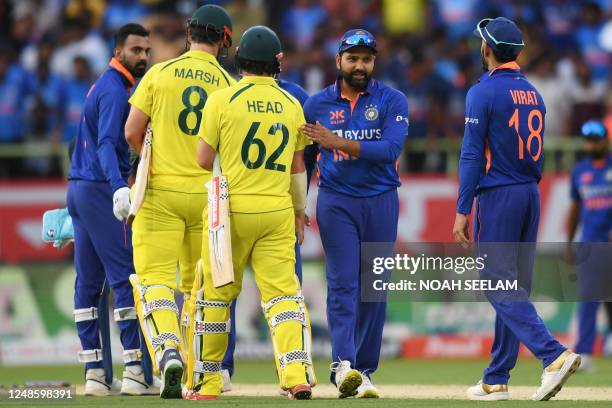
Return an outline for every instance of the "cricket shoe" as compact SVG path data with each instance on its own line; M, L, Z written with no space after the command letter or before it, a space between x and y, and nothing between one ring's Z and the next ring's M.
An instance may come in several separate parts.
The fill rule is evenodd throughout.
M224 393L232 391L233 386L232 388L231 377L229 371L230 370L224 369L222 370L221 371L222 383L223 383L222 387L221 392Z
M310 384L301 384L294 387L288 391L288 398L292 400L310 400L312 397L312 390Z
M581 361L580 365L576 371L578 373L591 373L595 370L594 363L594 359L592 355L588 354L581 354Z
M370 379L368 375L364 373L361 373L362 380L362 384L357 388L357 398L379 398L379 394L377 388L372 384Z
M119 395L122 385L122 383L117 378L113 377L111 384L106 383L105 378L105 372L103 368L93 368L86 371L85 395L90 396L100 396Z
M556 395L561 389L564 384L571 375L576 372L581 363L581 355L566 350L552 363L544 369L541 379L541 385L533 395L531 400L541 401L545 401L550 399Z
M177 350L170 348L165 351L161 359L160 366L162 374L160 392L160 397L166 399L179 399L183 397L182 392L182 386L181 384L184 368L181 356Z
M161 382L158 377L153 376L153 381L150 385L146 383L144 374L141 364L126 366L123 373L122 383L120 391L122 395L131 395L135 396L142 395L159 395L161 386Z
M467 391L467 395L470 400L487 401L493 401L510 400L510 397L507 384L495 384L493 385L485 384L481 379L475 386L469 387Z
M339 392L339 398L345 398L354 396L358 393L357 389L363 383L362 377L360 372L350 367L350 361L344 360L339 362L333 362L330 366L331 371L335 373L335 382Z

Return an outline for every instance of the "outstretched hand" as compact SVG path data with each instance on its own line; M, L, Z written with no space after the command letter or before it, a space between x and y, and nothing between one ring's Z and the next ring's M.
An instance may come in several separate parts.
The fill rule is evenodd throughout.
M321 146L331 150L335 149L339 149L344 139L338 136L333 132L329 129L322 125L317 120L316 124L305 123L302 127L302 132L312 141L319 144Z

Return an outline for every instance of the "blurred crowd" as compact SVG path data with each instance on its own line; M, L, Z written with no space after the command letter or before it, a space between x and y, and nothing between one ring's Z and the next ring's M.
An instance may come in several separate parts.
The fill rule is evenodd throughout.
M216 3L227 8L234 22L234 45L250 25L267 24L279 33L284 46L283 78L301 84L310 94L318 91L337 77L334 59L339 37L349 28L366 28L376 35L379 49L374 76L400 90L408 96L410 113L409 141L423 138L425 145L436 146L438 139L461 138L464 122L464 103L466 92L482 73L479 39L471 35L476 23L484 17L506 16L517 22L523 31L527 45L518 63L542 95L547 106L546 139L559 139L578 134L581 123L590 118L605 118L608 128L612 127L612 0L583 1L575 0L249 0L206 1L188 0L0 0L0 150L7 143L37 142L68 143L76 134L81 110L89 87L107 65L112 51L112 35L117 28L128 22L139 22L152 31L153 63L174 57L185 50L185 19L202 3ZM60 165L50 158L10 159L3 156L0 177L61 175ZM410 157L402 161L403 171L440 171L444 157L433 148L429 154L407 153ZM224 64L233 71L232 53Z

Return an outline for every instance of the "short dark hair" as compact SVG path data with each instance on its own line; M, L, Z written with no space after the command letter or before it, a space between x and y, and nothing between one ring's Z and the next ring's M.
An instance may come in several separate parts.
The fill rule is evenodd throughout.
M278 62L263 62L244 59L237 56L235 58L235 64L238 70L244 71L260 76L272 76L280 72Z
M495 50L492 46L491 48L496 60L501 63L505 63L513 61L517 59L520 52L515 48L511 46L506 46L500 43Z
M136 23L129 23L124 25L115 33L114 37L115 47L122 47L125 43L126 40L129 35L133 35L145 37L149 36L150 32L141 25Z

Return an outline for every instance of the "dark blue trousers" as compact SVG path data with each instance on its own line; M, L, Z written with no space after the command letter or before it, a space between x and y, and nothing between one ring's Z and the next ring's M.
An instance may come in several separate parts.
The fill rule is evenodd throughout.
M580 298L577 312L578 322L578 340L575 347L576 353L593 354L597 331L596 322L599 305L603 300L611 298L611 289L612 269L612 252L608 242L603 242L584 242L577 246L577 259L581 260L577 264Z
M486 293L487 297L496 312L495 331L491 362L484 372L483 381L487 384L507 384L510 377L510 370L515 366L521 341L547 367L566 349L552 336L529 299L534 262L540 211L540 198L537 184L531 183L497 187L481 191L478 197L474 228L474 238L478 245L480 254L487 253L488 257L480 278L495 280L518 280L519 291L511 293Z
M383 331L386 315L386 302L362 302L360 298L361 290L360 264L361 260L361 242L383 242L392 243L396 241L399 204L397 189L376 196L359 198L345 195L320 187L317 204L317 220L326 259L327 299L327 320L332 343L332 361L348 360L353 368L368 373L373 373L378 367Z
M105 279L113 290L115 308L134 307L134 300L128 275L135 273L132 259L131 230L115 218L112 211L112 192L108 183L102 183L78 180L71 180L68 185L67 200L68 209L73 221L74 231L74 260L76 271L74 302L75 309L97 307ZM89 320L77 323L77 329L83 350L101 349L98 320ZM120 337L124 350L140 349L138 320L119 320ZM86 368L102 368L102 362L86 363ZM97 311L102 314L107 311Z
M235 318L236 300L234 300L231 304L230 310L231 326L228 343L228 346L222 362L222 368L228 370L231 376L233 376L234 370L234 354L236 342L236 322ZM300 283L302 282L302 264L300 247L296 242L295 248L296 260L295 271Z
M578 302L578 340L575 346L575 352L585 354L593 354L597 332L596 327L596 321L597 313L600 303L597 301L590 301L586 302Z

